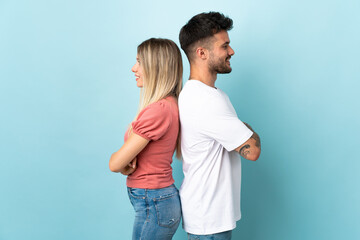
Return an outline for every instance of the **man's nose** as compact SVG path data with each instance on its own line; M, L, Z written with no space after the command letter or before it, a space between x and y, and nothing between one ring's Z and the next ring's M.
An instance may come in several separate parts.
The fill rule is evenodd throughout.
M227 53L231 56L233 56L235 53L233 49L229 46L229 53Z

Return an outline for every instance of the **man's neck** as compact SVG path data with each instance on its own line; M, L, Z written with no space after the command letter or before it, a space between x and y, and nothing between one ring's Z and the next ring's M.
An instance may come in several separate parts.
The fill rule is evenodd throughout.
M215 82L217 78L217 74L216 73L212 73L208 71L203 71L205 70L194 67L191 66L190 69L190 78L188 79L193 79L198 80L207 85L211 87L215 88Z

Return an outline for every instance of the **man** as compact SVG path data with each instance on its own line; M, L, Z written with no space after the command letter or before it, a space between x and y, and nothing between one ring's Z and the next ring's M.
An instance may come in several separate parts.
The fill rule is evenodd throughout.
M260 140L258 135L252 130L250 126L240 121L227 95L214 85L218 73L231 73L230 59L234 54L227 31L232 28L232 20L217 12L196 14L181 30L179 36L181 47L185 52L190 63L190 77L180 94L179 101L179 107L181 127L181 145L182 149L184 178L180 191L183 215L183 226L188 235L188 239L231 239L231 232L236 226L236 221L240 219L240 195L241 165L240 156L253 161L257 160L260 154Z

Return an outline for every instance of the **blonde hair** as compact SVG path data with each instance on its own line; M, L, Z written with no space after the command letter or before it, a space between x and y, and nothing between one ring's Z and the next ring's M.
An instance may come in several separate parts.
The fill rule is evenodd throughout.
M135 119L137 119L139 113L147 106L169 96L172 96L176 99L178 99L182 86L183 67L181 53L177 45L172 41L168 39L152 38L143 42L138 46L137 51L143 70L144 77L143 78L143 88L141 88L139 109ZM176 156L179 160L181 158L180 143L180 131L179 133L176 150ZM129 133L133 131L131 125Z

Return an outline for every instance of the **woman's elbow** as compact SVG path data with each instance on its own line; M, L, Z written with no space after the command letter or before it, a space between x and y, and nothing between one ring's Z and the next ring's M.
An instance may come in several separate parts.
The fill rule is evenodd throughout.
M113 156L114 155L112 155L109 161L109 167L110 171L115 172L119 172L119 170L115 163L114 164Z
M109 167L110 171L114 172L118 172L117 168L114 166L112 165L114 164L109 163Z

